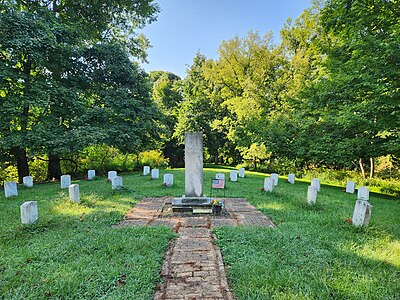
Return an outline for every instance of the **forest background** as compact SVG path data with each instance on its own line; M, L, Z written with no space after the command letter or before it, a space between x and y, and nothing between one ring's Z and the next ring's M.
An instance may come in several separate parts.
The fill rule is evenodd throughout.
M204 131L205 160L211 164L220 164L282 174L295 173L297 177L309 178L317 176L326 182L343 185L348 178L364 185L375 186L379 192L400 196L400 6L398 0L386 1L336 0L316 1L295 20L288 20L281 30L279 43L274 43L272 33L249 32L244 38L236 36L220 43L218 60L209 59L198 52L184 79L167 71L154 71L147 75L137 62L145 60L149 41L136 31L156 19L160 7L152 0L128 1L108 1L107 6L95 1L42 1L2 0L0 8L0 181L21 180L25 175L32 175L36 181L58 180L65 173L84 178L88 169L95 169L99 175L110 170L125 171L140 170L144 164L156 167L183 167L183 137L185 131Z

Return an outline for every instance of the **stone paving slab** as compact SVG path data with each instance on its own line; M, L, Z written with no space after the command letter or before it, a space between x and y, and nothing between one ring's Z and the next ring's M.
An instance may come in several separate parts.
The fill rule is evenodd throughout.
M153 300L179 299L190 300L206 299L215 300L233 300L234 297L229 288L222 256L214 242L215 238L212 234L212 228L222 226L259 226L274 227L273 222L244 199L229 198L223 199L225 203L225 212L221 215L163 215L163 209L167 203L171 202L171 198L165 197L161 198L146 198L129 211L122 222L118 226L166 226L171 228L179 235L177 239L171 242L166 254L161 274L164 283L158 286Z

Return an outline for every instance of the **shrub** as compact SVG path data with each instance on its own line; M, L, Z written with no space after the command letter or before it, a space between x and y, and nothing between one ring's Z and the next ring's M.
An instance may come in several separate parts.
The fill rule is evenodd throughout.
M151 151L146 151L141 153L140 156L140 161L141 165L148 165L152 167L164 167L164 168L168 166L168 159L164 157L162 153L160 151L154 150L149 150Z

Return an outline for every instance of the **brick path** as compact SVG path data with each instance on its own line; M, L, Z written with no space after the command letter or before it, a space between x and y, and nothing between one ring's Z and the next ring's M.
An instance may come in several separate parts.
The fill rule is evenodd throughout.
M163 225L174 229L180 236L171 243L166 254L161 275L164 283L157 287L154 300L175 299L234 299L229 287L225 274L223 260L220 252L214 242L214 237L212 233L212 227L221 226L236 226L240 225L255 226L264 226L271 227L275 226L270 219L258 211L244 199L228 198L224 200L226 213L221 216L203 215L186 215L178 214L164 215L163 209L171 200L171 198L146 198L135 206L118 226L152 226Z

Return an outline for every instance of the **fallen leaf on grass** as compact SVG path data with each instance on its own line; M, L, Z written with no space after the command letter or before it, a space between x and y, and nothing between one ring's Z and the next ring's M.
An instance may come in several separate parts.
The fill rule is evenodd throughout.
M123 274L117 281L116 287L120 287L125 284L126 284L125 279L126 281L126 274Z

